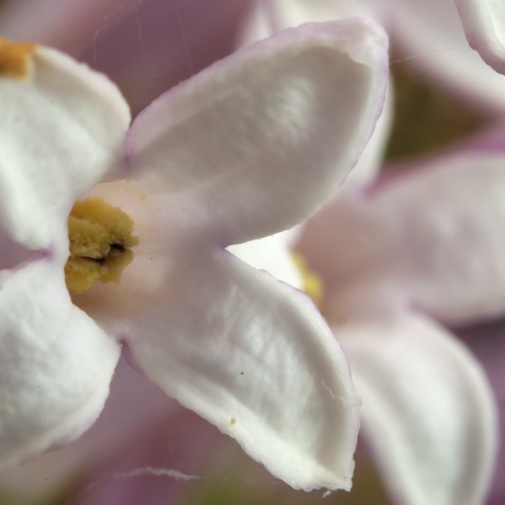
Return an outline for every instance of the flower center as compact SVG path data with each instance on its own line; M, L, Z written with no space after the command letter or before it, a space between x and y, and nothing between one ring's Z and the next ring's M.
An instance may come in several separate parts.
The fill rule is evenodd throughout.
M321 304L324 292L324 286L321 278L314 272L310 270L304 257L300 253L294 252L292 254L293 261L301 276L303 284L302 287L303 291L310 297L316 306L321 307Z
M5 39L0 37L0 76L5 75L19 79L25 78L28 74L30 57L35 49L36 45L31 43L21 42L23 43L13 43Z
M113 207L97 197L75 202L68 220L70 255L65 266L65 276L67 287L71 292L80 293L88 290L98 281L105 282L118 282L125 267L132 262L134 255L130 248L139 244L138 237L132 236L134 221L118 207Z

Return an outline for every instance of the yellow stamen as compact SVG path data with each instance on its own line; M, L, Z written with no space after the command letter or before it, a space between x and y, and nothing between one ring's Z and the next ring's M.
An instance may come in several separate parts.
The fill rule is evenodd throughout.
M139 244L138 238L133 236L133 220L118 207L114 207L97 198L94 198L76 202L70 214L68 221L70 255L65 266L65 275L67 288L74 293L81 293L88 290L99 280L103 282L119 282L123 270L133 260L134 256L130 248Z
M36 44L24 42L18 43L13 43L6 39L0 37L0 76L8 76L20 79L27 77L29 69L30 59L36 47Z
M317 274L310 270L304 257L300 254L294 251L292 254L293 261L301 276L303 284L302 287L303 291L307 294L318 307L320 308L324 292L324 286L321 278Z

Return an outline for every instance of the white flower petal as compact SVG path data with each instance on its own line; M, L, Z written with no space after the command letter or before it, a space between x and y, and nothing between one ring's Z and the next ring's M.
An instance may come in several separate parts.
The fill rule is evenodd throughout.
M310 2L303 0L257 0L245 26L242 31L242 45L256 41L290 27L298 26L307 22L320 22L341 19L348 17L370 15L371 8L376 6L363 6L359 0L351 2L347 0L314 0ZM392 125L393 113L393 92L390 81L384 109L376 125L375 131L356 164L345 181L343 188L353 190L362 186L369 181L379 172Z
M152 431L163 421L168 441L171 437L178 438L177 430L173 419L182 409L176 401L170 401L163 392L132 367L125 359L120 359L111 384L111 392L107 399L103 410L93 427L77 440L55 451L50 451L21 465L0 470L0 487L3 495L18 499L14 503L31 504L40 503L42 497L57 496L71 482L78 476L82 477L81 486L102 479L116 468L111 467L117 459L125 463L125 453L131 454L136 446L145 445L145 439L159 434ZM174 463L175 467L181 469L176 459ZM193 454L193 447L188 450L188 454ZM86 492L84 498L91 500ZM174 457L179 456L179 452L175 452Z
M490 388L477 361L456 339L432 322L418 315L407 314L390 319L374 317L335 328L335 334L343 342L353 370L353 378L363 402L363 428L388 487L399 503L407 505L478 505L483 503L492 472L497 443L496 409Z
M100 314L100 303L92 312L100 321L125 339L135 363L166 392L216 425L223 432L237 439L249 455L263 463L274 474L296 488L311 489L320 487L349 489L359 420L358 402L354 392L346 360L320 315L305 295L280 283L265 273L255 271L226 251L218 250L211 258L207 253L185 254L176 262L172 276L163 283L164 292L158 291L122 320L106 321L108 313Z
M345 296L352 298L354 304L361 304L364 297L384 298L386 292L403 306L413 304L447 322L459 324L502 315L505 309L505 235L500 232L505 222L505 156L501 153L464 151L419 166L409 174L385 182L365 197L337 199L306 227L302 248L313 268L321 274L331 289L337 290L340 303Z
M497 71L503 74L505 73L505 3L501 0L454 0L462 21L466 36L471 47L478 51L483 60Z
M390 80L384 107L380 116L370 140L363 151L358 161L344 182L342 190L358 191L368 183L371 183L379 173L383 165L384 156L389 139L393 122L394 108L394 90L392 86L392 80Z
M129 111L117 88L103 75L90 71L87 67L56 51L36 45L33 54L28 57L28 72L23 80L4 75L0 76L0 97L1 101L0 134L2 141L0 152L0 225L12 239L32 249L48 248L54 233L60 232L73 202L78 195L89 189L122 154L122 144L129 122Z
M63 265L57 265L46 257L28 264L16 271L3 271L0 275L0 401L0 467L18 463L53 446L76 438L93 423L100 412L108 394L110 381L120 353L119 345L107 336L87 315L72 304L63 280Z
M382 106L387 80L387 40L383 30L371 21L353 19L337 22L306 25L248 47L212 66L161 97L134 120L128 139L128 150L137 176L172 193L178 204L177 220L180 228L196 227L199 232L218 237L221 245L244 242L289 228L316 211L335 191L356 161L369 138Z

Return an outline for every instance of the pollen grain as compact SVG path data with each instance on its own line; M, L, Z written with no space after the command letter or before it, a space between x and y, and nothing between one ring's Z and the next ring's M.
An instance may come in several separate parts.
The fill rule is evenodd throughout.
M36 44L26 42L14 43L6 39L0 37L0 76L6 76L15 78L20 80L26 78L29 72L31 59L33 53L36 47Z
M138 237L133 236L133 220L123 211L118 207L113 207L97 197L85 200L78 201L74 204L68 220L69 240L69 257L65 266L65 276L67 287L70 291L78 294L88 290L98 281L105 282L119 282L123 271L133 261L134 255L130 248L139 244Z

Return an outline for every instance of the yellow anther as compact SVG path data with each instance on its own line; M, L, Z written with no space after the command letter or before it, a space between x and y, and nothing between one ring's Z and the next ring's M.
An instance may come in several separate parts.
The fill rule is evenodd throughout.
M118 207L114 207L97 198L76 202L70 214L68 221L70 255L65 266L65 275L67 288L74 293L81 293L89 289L99 280L103 282L119 282L123 270L132 261L134 256L130 248L139 244L138 238L133 236L133 220Z
M17 79L22 79L28 76L30 59L36 46L35 44L26 42L16 43L11 42L8 40L0 37L0 76L6 76L13 77Z
M320 308L324 292L324 286L321 278L314 272L310 270L304 257L300 254L294 251L292 254L293 261L301 276L303 284L302 287L303 291L307 294L318 307Z

